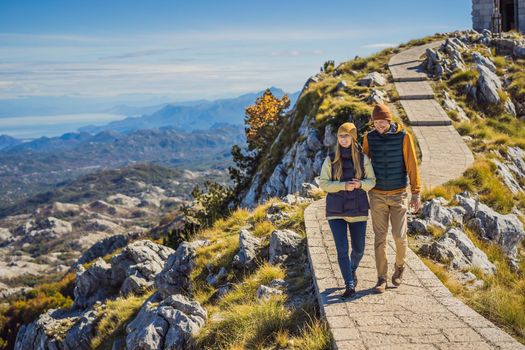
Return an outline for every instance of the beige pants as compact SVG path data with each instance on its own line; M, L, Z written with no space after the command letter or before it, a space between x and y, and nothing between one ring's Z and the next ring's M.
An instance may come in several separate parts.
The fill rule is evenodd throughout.
M408 243L407 238L407 215L409 200L408 192L391 195L380 194L370 191L369 196L373 229L375 237L374 242L376 265L378 274L378 278L387 278L388 266L386 250L389 219L392 227L392 233L396 247L396 265L400 266L404 265Z

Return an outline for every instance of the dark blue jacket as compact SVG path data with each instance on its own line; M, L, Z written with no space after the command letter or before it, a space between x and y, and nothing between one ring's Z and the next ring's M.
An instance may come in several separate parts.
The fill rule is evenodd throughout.
M356 189L352 191L347 191L345 190L333 193L328 193L326 199L326 216L368 216L369 203L366 191L360 189ZM347 154L343 153L343 175L340 181L352 181L355 177L355 173L353 161L350 155L350 152L346 152ZM332 162L335 159L332 152L329 156ZM363 166L364 158L363 154L361 154L361 166ZM332 180L335 172L333 164L332 165ZM362 174L364 171L362 168Z

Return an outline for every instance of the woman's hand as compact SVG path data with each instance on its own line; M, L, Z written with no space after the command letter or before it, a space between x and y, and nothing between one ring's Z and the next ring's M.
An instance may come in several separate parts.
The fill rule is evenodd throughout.
M351 181L346 182L345 189L348 191L354 191L352 190L357 189L361 188L361 181L357 179L354 179Z
M348 191L352 191L356 188L355 185L354 181L347 181L345 185L345 190Z

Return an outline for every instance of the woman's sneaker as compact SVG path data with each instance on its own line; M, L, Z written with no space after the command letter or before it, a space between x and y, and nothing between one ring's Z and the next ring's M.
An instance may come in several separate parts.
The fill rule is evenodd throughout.
M344 299L351 297L356 294L355 288L348 288L348 286L345 290L345 292L340 296Z
M356 275L356 270L353 270L352 272L353 280L354 288L356 288L358 283L357 274Z

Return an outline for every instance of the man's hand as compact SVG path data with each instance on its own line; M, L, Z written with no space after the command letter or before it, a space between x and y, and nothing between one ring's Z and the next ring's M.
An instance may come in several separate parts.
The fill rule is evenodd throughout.
M411 200L409 206L413 213L417 213L420 210L421 206L421 202L419 193L415 194L412 194Z

